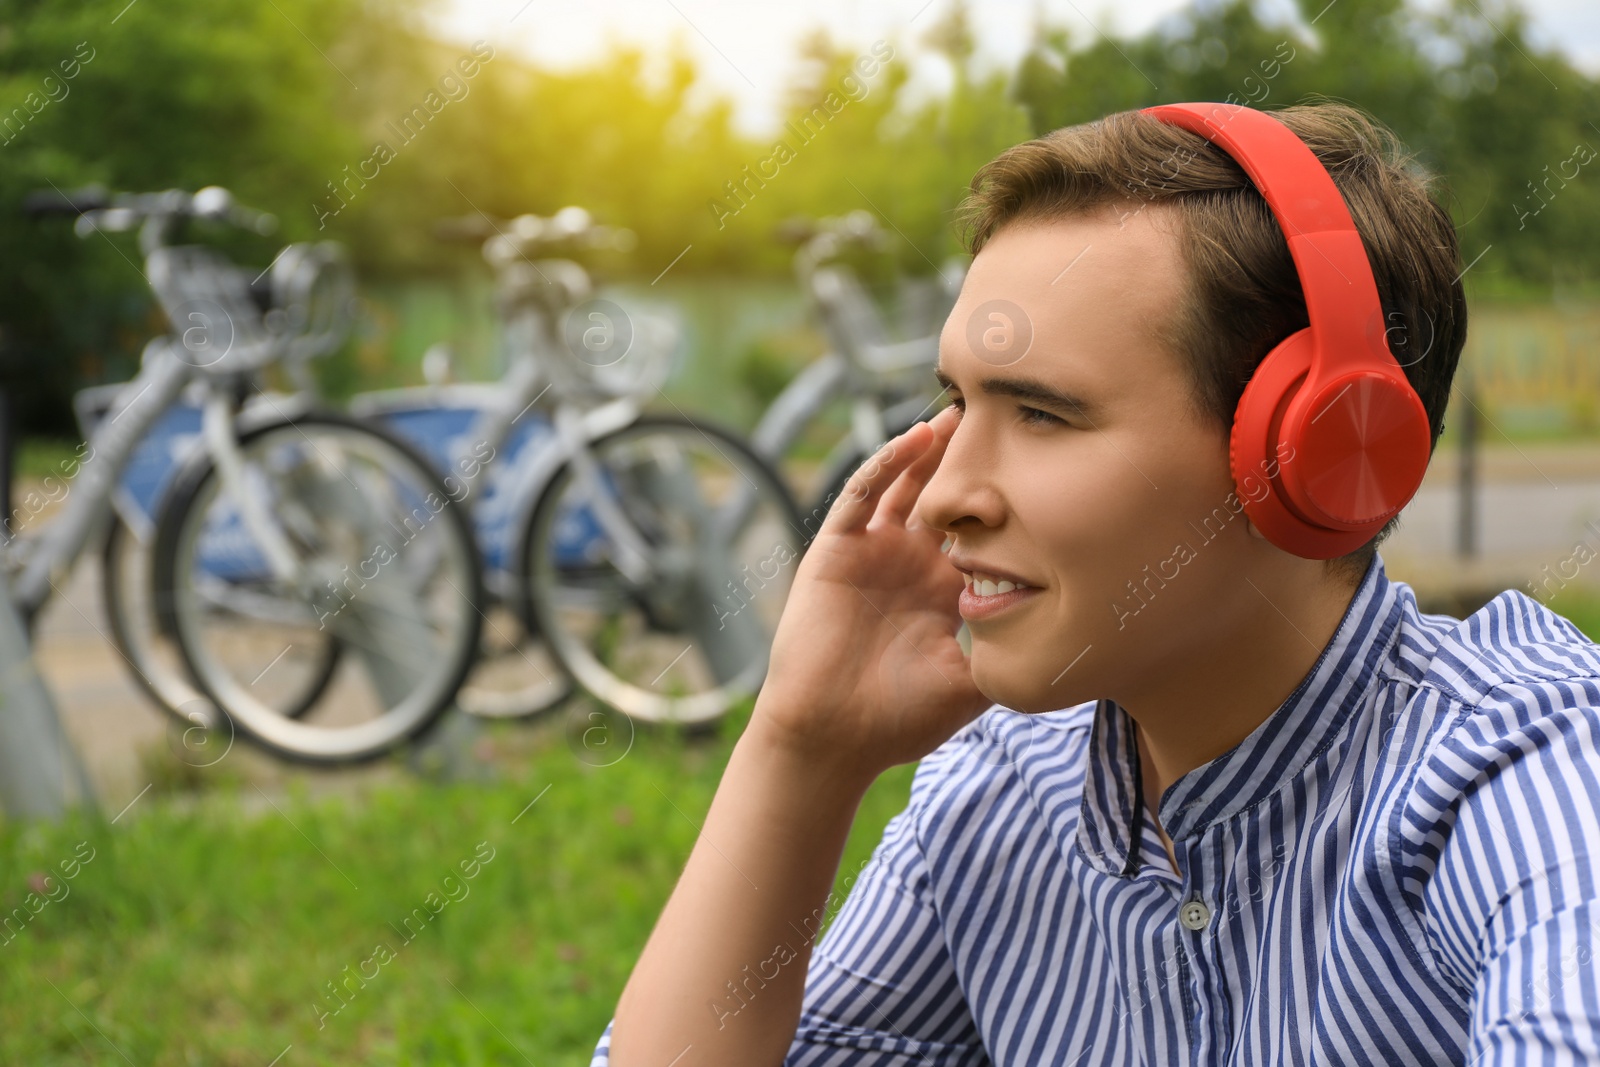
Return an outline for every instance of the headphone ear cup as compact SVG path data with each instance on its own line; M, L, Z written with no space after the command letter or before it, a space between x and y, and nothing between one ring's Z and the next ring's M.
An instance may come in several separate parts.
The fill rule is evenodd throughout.
M1278 434L1306 452L1306 458L1284 477L1290 508L1322 528L1372 535L1403 508L1421 484L1432 451L1427 409L1397 366L1379 365L1350 370L1331 380L1302 386L1286 407Z
M1282 484L1290 476L1300 448L1296 441L1279 439L1284 410L1304 383L1311 368L1314 344L1310 327L1291 334L1268 353L1249 380L1236 407L1229 440L1230 467L1236 491L1252 524L1275 546L1294 555L1310 559L1331 559L1355 550L1371 538L1373 531L1337 531L1313 522L1295 508Z

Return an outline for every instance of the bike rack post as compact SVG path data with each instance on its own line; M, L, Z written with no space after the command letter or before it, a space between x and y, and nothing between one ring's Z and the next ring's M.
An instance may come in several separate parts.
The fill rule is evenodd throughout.
M92 809L96 802L83 763L63 728L51 696L34 664L30 640L10 593L9 581L0 569L0 804L11 817L58 819L75 800ZM69 784L69 777L75 780L76 791Z

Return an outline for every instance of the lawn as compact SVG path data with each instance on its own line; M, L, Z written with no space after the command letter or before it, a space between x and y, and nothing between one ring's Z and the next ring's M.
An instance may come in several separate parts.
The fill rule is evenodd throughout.
M61 825L0 826L0 901L14 921L0 933L0 1063L141 1065L586 1064L631 968L694 843L748 704L706 737L642 730L621 760L597 767L557 718L543 725L498 724L489 734L497 776L490 783L440 784L408 776L374 787L317 797L298 776L273 796L226 774L174 775L111 825L80 818ZM866 860L890 817L904 807L914 767L907 764L882 777L866 798L838 874L840 883Z
M30 1065L375 1065L584 1064L609 1019L619 992L694 843L733 743L749 717L747 703L705 736L641 729L628 747L620 734L603 760L575 740L588 720L584 704L539 723L493 723L479 749L494 777L485 782L443 784L405 772L381 777L380 784L326 789L343 779L291 773L288 788L261 791L224 761L204 770L146 762L155 787L114 823L80 817L59 825L0 824L0 904L13 923L0 929L0 1063ZM888 820L906 804L913 765L884 774L866 797L838 873L838 888L866 861ZM1600 597L1569 593L1551 605L1592 635L1600 634Z

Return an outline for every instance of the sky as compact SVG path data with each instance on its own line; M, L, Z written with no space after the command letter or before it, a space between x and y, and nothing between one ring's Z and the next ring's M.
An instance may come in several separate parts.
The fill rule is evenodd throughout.
M796 65L796 41L820 24L837 40L865 51L875 40L915 41L949 9L949 0L809 0L796 4L759 0L439 0L434 29L444 37L465 42L483 38L546 66L571 67L591 61L619 40L657 51L678 37L696 57L708 90L734 98L737 125L756 135L775 128L779 95ZM1025 52L1040 17L1050 26L1065 25L1084 36L1137 34L1194 6L1190 0L970 0L981 60L1008 67ZM1600 0L1515 0L1531 19L1530 34L1538 46L1559 48L1588 73L1600 75ZM949 75L942 62L928 55L913 66L913 86L937 93ZM1290 0L1258 0L1257 8L1264 19L1294 26L1300 21ZM1500 23L1509 0L1472 0L1492 22ZM1441 7L1443 0L1422 0L1417 6Z

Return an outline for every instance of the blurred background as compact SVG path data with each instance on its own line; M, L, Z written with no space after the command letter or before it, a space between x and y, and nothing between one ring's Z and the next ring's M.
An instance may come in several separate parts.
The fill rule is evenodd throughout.
M1446 429L1424 486L1383 554L1391 577L1412 583L1427 609L1464 616L1505 588L1521 589L1600 637L1600 598L1589 563L1600 551L1600 65L1600 9L1578 0L1222 0L829 2L783 8L705 0L433 0L272 0L219 5L192 0L0 4L0 376L6 395L11 511L39 530L73 498L56 486L85 456L84 402L148 370L147 341L174 328L131 225L74 226L75 210L25 214L27 198L223 188L274 224L215 226L208 244L259 283L291 245L338 242L353 280L348 324L293 384L277 364L260 371L264 389L307 388L341 411L376 392L510 381L517 363L507 256L541 264L546 245L573 257L625 316L670 324L672 359L643 408L713 422L756 443L776 400L856 326L821 294L811 255L842 264L892 329L866 333L867 357L933 335L961 258L951 218L975 169L1006 147L1052 129L1159 102L1230 99L1266 109L1325 97L1357 104L1390 126L1434 175L1460 233L1471 322ZM108 630L103 556L93 547L56 579L31 624L32 658L65 732L57 750L94 802L57 817L0 820L0 1061L11 1063L584 1063L691 847L750 699L731 700L691 728L633 716L586 684L530 714L465 714L453 705L429 735L358 764L306 765L151 699ZM858 395L840 387L770 459L804 510L838 471L840 435L861 431ZM883 776L867 799L839 875L856 871L907 794L910 766ZM438 221L479 219L465 240L439 241ZM885 391L879 416L909 395ZM500 626L486 607L483 641Z

